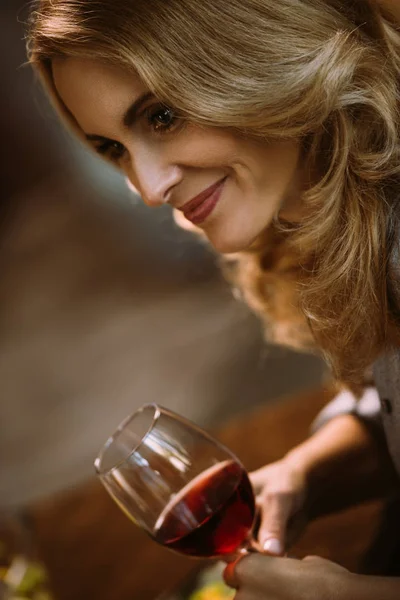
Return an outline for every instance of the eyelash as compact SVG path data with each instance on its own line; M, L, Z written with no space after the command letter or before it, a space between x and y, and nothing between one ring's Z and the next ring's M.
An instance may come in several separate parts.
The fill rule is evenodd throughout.
M164 105L157 105L157 107L151 106L143 112L149 126L155 135L164 135L170 132L176 126L178 117L174 113L172 109ZM124 146L118 142L109 140L95 148L100 155L105 156L113 162L117 162L123 157L125 150ZM158 124L158 128L154 124L155 117L166 111L171 112L171 121L168 125Z

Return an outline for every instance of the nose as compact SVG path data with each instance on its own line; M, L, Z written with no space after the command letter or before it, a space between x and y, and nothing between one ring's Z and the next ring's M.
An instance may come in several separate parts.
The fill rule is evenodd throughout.
M126 174L131 186L137 190L146 205L150 207L156 207L161 206L169 202L173 190L183 178L179 166L173 164L168 160L157 159L155 156L151 156L147 154L141 157L136 156L131 165L130 172Z

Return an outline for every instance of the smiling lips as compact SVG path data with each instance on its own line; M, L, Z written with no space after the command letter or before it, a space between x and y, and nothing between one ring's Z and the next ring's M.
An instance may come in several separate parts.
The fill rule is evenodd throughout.
M180 208L186 218L194 224L198 224L204 221L212 211L218 202L226 177L225 177L206 189Z

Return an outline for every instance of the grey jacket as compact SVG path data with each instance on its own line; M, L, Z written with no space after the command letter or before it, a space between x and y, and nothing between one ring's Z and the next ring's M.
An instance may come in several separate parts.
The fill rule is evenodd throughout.
M344 391L340 393L319 413L312 426L312 431L317 430L332 418L341 414L353 414L363 420L373 422L383 428L390 453L397 471L400 477L400 349L396 349L383 355L374 363L373 371L375 387L367 387L361 399L357 401L350 392Z
M379 415L381 423L383 427L390 452L397 471L400 476L400 349L396 348L391 352L384 355L377 360L374 365L374 381L379 395L380 407Z

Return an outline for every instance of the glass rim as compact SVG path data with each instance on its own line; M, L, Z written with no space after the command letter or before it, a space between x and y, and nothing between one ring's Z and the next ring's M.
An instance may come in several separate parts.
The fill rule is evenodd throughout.
M139 447L152 430L161 415L162 409L157 403L147 403L136 410L122 420L112 434L108 438L99 451L95 460L94 465L96 473L99 477L104 477L111 473L127 461L127 460ZM114 443L119 435L134 418L150 408L153 408L153 416L149 426L138 443L134 445L127 456L119 461L109 469L101 469L101 464L105 454L113 443Z

